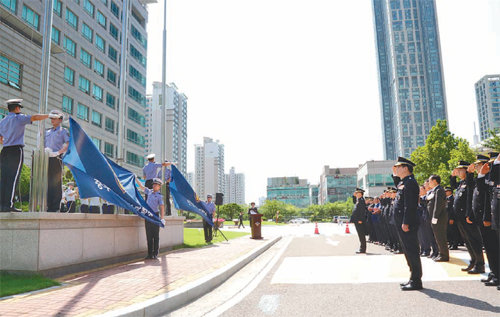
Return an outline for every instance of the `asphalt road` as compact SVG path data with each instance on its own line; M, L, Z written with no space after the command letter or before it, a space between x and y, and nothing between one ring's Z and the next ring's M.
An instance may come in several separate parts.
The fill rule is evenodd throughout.
M486 287L478 281L482 276L471 276L461 272L460 268L466 265L467 254L465 250L456 251L452 254L453 260L449 263L436 263L426 258L422 259L424 275L424 290L405 292L400 290L399 283L408 279L409 273L403 255L392 255L379 246L368 244L367 255L355 255L354 251L360 246L353 227L350 234L344 234L344 228L333 224L319 224L320 235L314 235L314 224L307 225L265 228L269 233L285 235L283 240L217 289L190 305L171 315L176 316L347 316L360 315L381 316L393 315L408 316L441 316L445 314L452 316L491 316L500 314L500 292L494 287Z

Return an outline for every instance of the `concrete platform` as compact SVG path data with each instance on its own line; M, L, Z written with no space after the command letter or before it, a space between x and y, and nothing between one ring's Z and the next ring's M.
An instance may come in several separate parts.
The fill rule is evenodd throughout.
M21 213L0 213L0 270L21 272L25 271L41 273L47 276L59 276L73 272L94 268L138 257L147 253L147 247L144 222L143 218L133 215L103 215L99 214L28 212ZM184 217L166 217L166 225L164 229L160 229L160 249L167 250L172 247L183 243L183 223Z

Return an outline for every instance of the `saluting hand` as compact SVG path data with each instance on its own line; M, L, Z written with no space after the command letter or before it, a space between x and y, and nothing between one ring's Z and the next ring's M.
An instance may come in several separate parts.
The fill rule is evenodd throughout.
M489 164L483 164L483 166L481 168L479 173L483 175L486 175L488 172L489 174L490 168Z
M470 164L467 169L467 172L470 173L474 173L475 169L475 164Z
M453 225L454 224L454 220L452 219L450 219L449 222L450 225Z
M409 232L410 231L409 227L410 226L406 224L402 224L402 230L405 232Z
M484 228L485 227L490 227L491 226L491 222L489 221L483 221Z
M466 216L466 221L468 224L472 224L473 223L468 216L467 218Z

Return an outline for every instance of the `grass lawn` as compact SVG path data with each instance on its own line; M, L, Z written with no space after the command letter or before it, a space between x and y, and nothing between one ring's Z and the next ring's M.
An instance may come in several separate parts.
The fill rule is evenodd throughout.
M202 228L184 228L184 244L179 246L174 247L174 249L189 248L195 248L202 247L207 245L204 238L204 232ZM241 232L233 232L221 230L224 234L228 240L244 236L249 235L249 233ZM220 233L211 241L214 243L225 241L224 237Z
M45 288L57 285L61 285L57 282L39 275L19 275L0 272L0 297L12 295Z

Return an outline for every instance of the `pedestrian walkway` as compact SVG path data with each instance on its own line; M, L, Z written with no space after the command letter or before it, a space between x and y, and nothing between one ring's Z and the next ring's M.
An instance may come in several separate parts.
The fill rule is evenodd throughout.
M22 295L0 300L0 316L17 316L25 314L29 316L85 316L94 315L121 308L150 299L156 296L179 288L227 265L238 258L251 252L263 246L270 239L258 240L253 240L247 236L197 249L184 249L161 254L158 261L153 260L130 262L98 270L81 273L59 279L63 286L45 291Z

